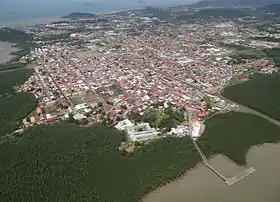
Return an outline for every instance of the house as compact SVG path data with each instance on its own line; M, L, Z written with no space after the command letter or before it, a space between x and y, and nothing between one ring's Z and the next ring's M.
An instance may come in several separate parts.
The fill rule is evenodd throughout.
M49 122L53 121L58 119L57 115L46 114L46 121Z

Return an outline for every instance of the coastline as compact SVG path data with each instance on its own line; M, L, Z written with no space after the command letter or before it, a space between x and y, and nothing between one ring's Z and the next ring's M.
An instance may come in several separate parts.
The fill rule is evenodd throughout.
M45 18L35 18L24 20L20 20L4 23L6 24L2 24L1 23L0 28L3 27L11 27L18 28L26 26L32 26L40 24L47 24L52 22L56 20L60 20L62 18L60 17L47 17Z
M242 202L253 201L257 202L268 201L275 201L280 199L274 194L275 187L280 179L280 175L275 172L274 171L280 169L280 162L274 161L272 157L280 156L280 143L276 144L264 143L266 144L251 147L246 156L248 160L248 164L256 168L256 173L239 182L234 186L229 187L209 171L203 164L199 163L196 167L189 170L181 177L176 180L156 189L143 197L142 202L167 202L171 201L176 202L183 202L188 201L188 199L198 202L213 201L224 201L231 202L238 201ZM220 155L216 155L210 158L210 162L226 173L226 174L235 172L245 167L234 165L227 157ZM273 172L271 169L273 167Z
M149 195L158 190L161 191L161 188L162 188L169 185L170 184L176 183L176 184L180 183L180 181L185 179L186 177L188 180L188 184L189 182L189 173L195 173L199 170L203 169L204 170L200 172L206 172L203 174L199 173L199 178L196 177L196 173L194 175L195 177L191 177L191 183L194 182L196 188L196 183L203 183L206 179L208 179L208 174L209 170L202 168L204 167L200 162L196 167L189 170L178 179L165 185L148 194ZM159 200L152 199L151 202L155 202L159 201L160 202L164 202L165 199L167 202L171 200L175 197L174 196L170 197L170 198L164 194L167 193L170 188L166 189L168 190L163 191L162 190L163 194L161 192L161 199ZM216 189L216 180L214 183L214 188L212 188L214 191L214 193L219 193L218 191L221 190L226 191L224 190L228 190L221 185L219 181L217 185L218 192ZM128 12L133 10L123 10L121 11L115 11L98 14L99 15L113 14L119 12ZM210 161L213 161L217 163L216 158L220 157L222 155L215 155L214 157L210 158ZM205 183L207 186L211 187L212 180L212 176L209 176L210 180ZM246 156L247 157L249 152L256 147L259 148L259 147L263 147L263 145L261 145L257 146L251 147L249 151ZM187 186L183 185L182 188L181 192L185 192L184 188L188 187L188 186L192 187L193 190L192 184ZM200 189L197 189L196 192L199 196ZM176 188L173 193L170 195L176 195ZM218 162L219 165L221 160L224 163L223 159L217 160ZM201 128L201 133L203 133L205 128ZM186 201L187 196L181 201ZM239 169L235 167L233 168L228 168L231 169ZM178 200L178 201L175 200L174 202L182 202ZM149 202L150 201L142 200L145 202ZM200 202L200 198L196 201ZM43 23L35 23L38 24L45 24ZM222 158L226 158L223 155ZM212 195L210 193L210 195L210 199ZM207 197L203 199L205 199L209 198L209 197ZM54 18L50 18L49 20L53 19ZM35 18L31 21L36 20ZM201 184L197 187L202 186ZM279 155L280 153L280 148L279 150ZM215 201L215 198L212 199ZM278 144L274 144L272 145L276 145ZM258 202L257 200L254 201ZM210 174L212 174L211 171ZM198 182L196 180L198 179Z
M15 20L3 23L0 22L0 28L5 27L11 27L18 28L26 26L31 26L45 24L51 23L57 20L61 20L63 15L63 14L59 15L55 15L52 17L43 17L33 18L21 20ZM115 9L111 11L97 12L87 12L85 13L90 13L98 15L107 15L114 14L120 12L127 12L137 10L141 10L145 8L141 7L138 7L140 8L121 9ZM81 12L83 11L79 11L77 12Z
M13 47L13 44L8 42L4 42L0 41L0 64L3 64L10 61L12 59L16 57L15 55L12 55L12 53L21 50L15 47ZM1 67L0 69L1 71Z

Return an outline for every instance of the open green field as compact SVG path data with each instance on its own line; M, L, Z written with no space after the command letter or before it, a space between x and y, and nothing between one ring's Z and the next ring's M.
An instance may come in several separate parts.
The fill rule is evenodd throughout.
M80 128L75 125L63 123L50 126L38 126L27 131L23 137L12 143L6 142L0 146L0 197L2 202L12 202L21 199L25 201L94 201L103 202L107 201L122 202L128 202L139 201L146 193L179 177L187 170L196 166L201 160L189 137L179 139L173 138L167 138L152 142L139 148L133 153L118 152L118 148L121 142L121 134L113 128L107 128L103 126L95 126L88 128ZM253 145L257 145L266 142L277 143L280 139L280 128L254 115L238 113L230 113L216 116L207 121L207 127L204 136L197 142L208 156L220 153L225 154L239 164L244 164L247 150Z
M269 75L259 74L255 74L249 78L250 80L246 82L228 87L224 90L223 95L228 98L236 102L257 110L275 119L280 120L280 74L274 73L276 74Z

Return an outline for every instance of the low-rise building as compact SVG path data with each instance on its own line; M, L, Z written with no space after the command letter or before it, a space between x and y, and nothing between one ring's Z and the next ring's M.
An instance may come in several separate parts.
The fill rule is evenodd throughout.
M149 124L150 123L141 123L141 124L130 126L125 127L125 130L128 136L128 140L134 142L144 141L156 139L158 134L159 134L155 128L151 128Z
M188 135L189 135L189 127L184 125L179 125L175 128L171 128L171 132L169 133L174 134L178 136L181 137Z
M130 120L126 119L124 120L119 122L115 127L116 128L119 130L121 130L121 131L125 130L126 127L134 126L134 125Z
M83 119L84 119L88 118L84 115L80 113L78 113L73 116L74 119L79 121Z
M77 104L74 108L76 111L84 109L88 107L86 103L81 103L83 104Z

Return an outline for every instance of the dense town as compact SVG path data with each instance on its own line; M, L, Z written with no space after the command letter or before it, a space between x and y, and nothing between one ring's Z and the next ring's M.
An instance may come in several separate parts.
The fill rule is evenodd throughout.
M36 10L35 1L24 1L23 5L16 3L18 10L30 8L28 15L33 18L36 13L43 15L38 9L41 8L52 15L55 10L61 9L60 18L50 19L47 24L42 21L20 26L4 24L0 29L0 147L1 151L0 194L1 201L77 201L161 202L198 201L279 201L277 197L280 164L274 159L280 152L279 141L280 113L279 108L280 96L280 5L259 5L270 1L203 1L188 5L168 7L145 7L133 10L99 14L86 13L97 6L82 3L83 9L76 8L80 1L54 1L40 2ZM7 16L23 18L28 16L8 11ZM72 3L75 8L68 12L66 7ZM221 4L233 4L222 8ZM244 194L235 194L242 189ZM209 190L202 194L200 190ZM74 10L82 11L69 13ZM33 6L26 6L28 2Z
M190 133L195 137L200 135L204 127L203 122L208 117L216 113L228 111L237 106L224 100L220 93L235 77L244 82L249 74L256 71L271 73L277 70L273 64L262 56L240 62L234 62L233 58L235 51L231 46L242 46L254 49L261 47L265 48L280 47L278 42L266 42L250 38L266 34L230 20L218 20L201 23L196 22L190 23L163 21L156 17L139 15L136 10L122 14L104 14L91 19L66 20L38 26L29 26L24 28L26 32L35 34L36 43L41 46L31 51L29 55L22 58L22 62L29 62L34 71L33 75L22 85L20 90L32 92L39 101L39 106L33 114L25 121L25 125L44 124L58 120L71 120L83 126L105 121L115 125L119 130L127 130L132 141L138 141L156 138L160 133L168 134L185 135ZM131 118L155 112L157 121L161 122L165 113L170 107L172 111L182 112L183 117L180 123L169 126L150 123L137 123ZM193 127L191 133L188 129L190 123ZM49 37L54 40L44 40ZM139 139L135 138L139 134Z

